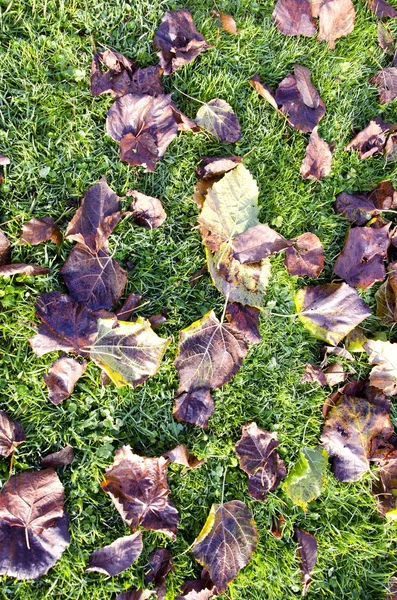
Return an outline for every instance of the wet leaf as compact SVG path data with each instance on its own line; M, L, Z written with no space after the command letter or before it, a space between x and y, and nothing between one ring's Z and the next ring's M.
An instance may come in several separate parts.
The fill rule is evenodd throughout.
M0 573L19 579L37 579L45 574L53 567L69 544L68 525L68 517L64 509L64 489L56 473L51 468L40 472L26 471L11 477L4 485L0 493Z
M260 429L254 422L247 425L243 426L241 439L236 445L235 450L240 462L240 468L248 474L248 490L251 495L258 500L264 501L269 493L277 488L279 484L286 475L286 471L284 463L275 450L278 445L277 434Z
M389 123L384 122L379 116L375 119L370 121L368 125L354 137L352 141L345 147L345 150L358 150L361 159L365 159L376 153L382 153L386 143L387 133L394 130L395 126Z
M316 34L316 29L312 15L311 4L310 0L278 0L272 15L273 20L278 30L285 35L291 36L298 35L302 35L311 37Z
M287 270L290 275L296 275L301 277L305 276L313 278L318 278L324 267L324 250L320 239L314 233L305 233L293 240L293 246L288 247L286 251L285 264Z
M370 384L375 387L382 390L386 395L395 395L397 392L397 344L389 342L384 342L380 340L369 340L364 344L364 348L367 353L370 364L375 365L372 369L370 375Z
M210 577L217 589L217 593L223 593L229 583L238 573L244 567L248 564L257 545L258 537L256 528L250 512L245 504L237 500L233 500L222 504L214 504L203 528L193 545L192 552L197 561L208 569Z
M310 132L315 128L325 113L325 106L320 97L316 109L306 104L298 88L296 75L291 74L282 80L277 89L275 98L278 105L281 105L281 109L284 114L288 115L288 119L293 128L303 132ZM309 77L307 84L312 85ZM312 99L306 98L312 104ZM313 87L316 92L318 91Z
M337 276L345 280L349 285L366 289L370 287L377 281L382 281L386 276L386 271L384 263L390 243L389 233L390 223L380 228L366 227L354 227L349 230L343 250L339 256L334 266L334 271Z
M318 41L326 41L330 50L335 49L335 41L340 38L348 35L353 31L356 14L351 0L322 0L319 11L319 32Z
M145 195L135 190L130 190L127 195L133 197L133 201L129 209L132 213L134 221L139 225L152 229L158 228L165 221L167 216L160 200L156 198Z
M87 361L80 363L73 358L61 357L52 364L47 375L44 375L44 380L48 388L50 401L55 405L59 404L73 393L74 387L79 378L83 375L87 367Z
M101 484L103 490L109 494L123 520L134 530L139 526L148 529L161 532L175 539L178 522L178 511L168 497L170 492L167 480L167 461L164 457L154 458L142 457L134 454L129 446L123 446L116 451L113 465L106 471L104 480Z
M58 451L50 454L46 456L40 461L40 465L44 467L54 467L65 466L69 465L73 462L74 458L74 453L73 448L69 445L68 445Z
M142 383L150 376L156 374L160 366L161 361L170 342L168 339L160 338L152 329L148 320L139 316L135 322L127 322L119 321L115 327L113 319L98 319L98 333L97 338L91 349L90 355L96 364L101 367L118 387L129 385L134 388Z
M6 265L10 263L9 262L11 258L11 247L10 243L8 239L2 230L0 230L0 266Z
M216 98L207 103L203 104L198 111L195 119L197 124L208 131L223 142L227 142L231 143L236 142L241 139L241 129L239 121L231 106L224 100Z
M236 303L228 303L227 306L225 315L232 328L240 333L246 343L251 344L259 343L262 339L259 330L259 309L246 305L246 306Z
M262 82L258 74L254 74L249 81L250 85L254 88L256 92L266 100L274 109L278 111L278 106L275 99L273 90Z
M165 579L168 573L174 570L171 553L166 548L158 548L149 555L149 571L146 573L144 581L145 585L153 583L159 600L165 600L166 594L166 588Z
M0 266L0 277L7 276L12 276L18 274L30 276L38 276L45 275L50 273L51 269L37 265L13 263Z
M306 149L306 153L300 171L301 178L308 179L319 180L329 175L332 165L332 151L328 143L318 135L318 127L315 127L310 136L308 145Z
M259 262L263 259L271 255L279 252L289 247L292 244L276 231L271 228L266 224L260 224L251 227L238 235L233 240L233 258L242 263L254 263Z
M59 246L62 242L62 235L58 227L52 218L46 217L39 219L34 217L22 226L21 241L22 241L31 245L36 245L49 240Z
M242 158L235 155L229 155L231 156L221 157L208 156L202 157L200 162L196 170L197 175L204 180L210 180L215 177L222 175L233 169L242 162Z
M183 393L176 397L174 406L173 415L177 420L182 421L205 428L208 426L208 421L214 411L214 402L209 390L204 388L203 388Z
M295 538L298 545L297 553L300 559L300 566L302 574L302 580L303 588L302 595L305 595L308 591L311 580L312 582L311 574L317 562L317 538L303 530L297 529L295 531Z
M370 83L374 85L378 89L379 97L379 104L385 104L389 103L394 100L397 96L397 67L390 67L388 68L382 69L375 74L370 80Z
M379 19L388 18L393 18L397 15L397 11L385 0L368 0L368 6L375 14Z
M289 472L282 486L283 490L295 505L300 506L303 510L307 512L309 503L320 496L325 479L328 460L328 455L327 451L320 447L312 448L304 447L299 452L298 460Z
M86 306L75 301L65 294L59 292L41 293L36 304L36 316L42 321L37 334L29 340L33 350L38 357L50 352L58 350L83 355L87 354L97 335L97 320L92 313Z
M91 66L90 83L91 92L95 97L107 92L111 93L113 97L117 98L128 92L131 82L132 74L135 69L135 63L121 54L111 50L107 50L104 52L95 52L93 58ZM101 64L108 68L107 72L101 69Z
M137 559L140 555L143 549L142 536L142 532L138 531L132 535L122 537L117 539L109 545L103 547L93 552L89 558L89 564L85 571L91 572L95 571L106 575L115 576L129 568Z
M381 465L373 486L373 492L376 498L378 506L378 509L381 515L394 520L397 519L397 458L385 461Z
M162 18L161 23L154 36L153 45L159 57L160 65L164 69L164 75L170 75L180 68L194 60L199 54L209 48L209 46L204 37L197 31L190 13L187 9L177 10L167 11Z
M13 420L2 410L0 410L0 456L4 457L8 457L26 438L25 432L23 426L18 422Z
M371 314L369 308L364 304L355 290L343 282L342 284L328 284L303 288L298 291L295 297L295 304L299 319L302 323L314 336L331 344L336 345L352 330Z
M188 469L193 469L201 465L205 461L197 459L197 457L191 454L188 448L185 444L179 444L174 448L164 453L163 456L173 463L184 466Z
M95 253L107 245L107 240L121 218L120 205L117 195L111 189L108 185L104 176L100 181L89 188L84 197L79 208L68 225L65 235L65 237L84 245Z

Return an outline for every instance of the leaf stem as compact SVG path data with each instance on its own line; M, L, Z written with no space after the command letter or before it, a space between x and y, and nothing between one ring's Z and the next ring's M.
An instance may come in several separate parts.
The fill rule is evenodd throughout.
M201 101L187 94L175 86L175 84L174 83L174 87L178 92L192 100L199 103L203 105L206 105L206 103Z

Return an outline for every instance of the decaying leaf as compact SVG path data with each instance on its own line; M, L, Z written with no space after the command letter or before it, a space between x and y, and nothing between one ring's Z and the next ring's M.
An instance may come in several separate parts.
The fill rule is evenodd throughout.
M116 597L116 600L147 600L154 597L156 593L152 590L144 589L137 589L131 588L130 590L123 592Z
M211 10L211 16L220 20L220 24L223 30L230 34L234 34L234 35L238 33L236 23L234 19L231 15L216 11L217 10Z
M178 444L176 447L164 453L163 456L173 463L181 465L189 469L193 469L201 465L205 461L197 459L197 457L191 454L188 448L185 444Z
M166 587L165 580L168 573L174 570L171 552L164 548L158 548L150 554L149 561L149 565L150 569L146 573L144 581L145 585L154 584L158 600L165 600L166 594Z
M389 103L397 97L397 67L390 67L388 68L382 69L375 74L370 80L370 83L374 85L378 89L379 97L379 104L385 104Z
M321 367L318 367L309 363L305 364L305 369L300 380L300 384L311 383L318 383L322 386L327 384L325 375Z
M298 79L295 74L291 74L282 80L277 89L275 99L278 105L280 105L282 112L288 116L289 123L296 129L303 132L310 132L316 127L325 113L325 106L322 100L318 96L318 104L314 109L313 105L314 91L318 94L316 89L311 85L310 72L306 77L306 83L304 89L301 84L299 88L307 90L310 84L311 94L305 94L306 101L310 104L306 104L301 92L298 87ZM301 66L297 65L295 68Z
M397 15L397 11L385 0L368 0L368 6L375 14L379 19L388 18L393 18Z
M277 103L275 99L273 90L262 82L258 74L254 74L249 81L250 85L254 88L256 92L266 100L274 109L278 111L278 107Z
M50 454L46 456L40 461L40 465L44 467L53 467L66 466L72 463L74 459L74 452L72 446L68 445L58 451Z
M164 91L161 81L161 78L163 71L159 65L153 65L142 68L138 68L132 73L131 82L128 89L128 93L131 93L135 95L144 95L148 94L153 96L162 95Z
M37 579L45 574L53 567L69 544L68 525L68 517L64 509L64 489L58 477L53 469L47 469L39 472L26 471L13 476L5 483L0 493L0 574L22 579Z
M175 600L209 600L217 595L217 590L210 578L207 569L202 569L201 578L196 580L186 582L182 585L181 594L177 596Z
M300 559L300 566L302 574L302 582L303 586L302 595L307 593L311 580L312 582L311 574L317 561L317 538L303 530L297 529L295 532L295 538L298 545L297 553Z
M278 0L272 15L273 20L278 30L285 35L291 36L298 35L302 35L311 37L316 34L316 29L312 15L311 0Z
M343 215L347 220L356 225L365 225L370 219L370 218L379 214L384 210L397 207L397 193L391 181L382 181L378 183L376 188L370 192L354 192L351 194L343 192L336 197L336 205L335 203L336 212Z
M139 225L152 229L158 228L166 219L167 216L160 200L156 198L143 194L135 190L130 190L127 195L133 197L133 201L130 207L134 221Z
M386 143L387 133L394 130L396 126L385 122L379 117L371 121L368 125L354 137L352 141L345 147L345 150L358 150L361 159L365 159L376 153L382 153Z
M245 306L237 303L228 303L226 309L225 315L229 323L233 329L238 331L242 335L247 344L255 344L261 342L261 336L259 330L259 309L246 305Z
M354 227L349 230L343 250L339 256L334 266L334 271L337 276L345 280L349 285L366 289L370 287L377 281L382 281L386 276L386 271L384 263L390 243L389 233L390 223L380 228L368 227Z
M208 131L223 142L233 143L241 139L241 129L239 121L231 106L224 100L216 98L207 103L203 104L198 111L195 119L197 124Z
M11 257L11 246L9 241L7 237L1 229L0 232L0 266L1 266L9 264Z
M344 393L328 411L321 438L321 442L333 460L333 472L340 481L358 481L369 468L369 461L377 448L385 442L393 433L394 429L389 416L390 405L382 395L366 393L366 397L362 396L348 395Z
M382 390L386 395L395 395L397 392L397 344L389 342L384 342L380 340L368 340L364 346L365 350L368 354L370 364L375 365L372 369L370 375L370 384L375 387Z
M40 219L34 217L22 226L21 241L22 241L31 245L36 245L46 241L50 240L59 246L62 242L62 235L58 227L52 218L48 217L44 217Z
M294 74L296 81L296 87L300 94L305 105L309 107L314 109L318 107L320 102L320 98L319 94L317 90L313 85L311 81L311 75L310 70L306 67L295 63L294 68Z
M231 155L230 156L222 157L206 156L202 157L200 162L196 170L197 176L205 180L210 180L215 177L222 175L233 169L242 162L241 156Z
M269 493L277 488L279 484L286 475L286 471L284 463L275 450L278 446L277 435L261 429L253 422L242 427L242 436L235 448L236 453L239 458L240 466L249 476L248 483L248 489L250 494L258 500L264 501Z
M89 188L84 197L79 208L68 225L65 235L65 237L84 245L93 252L96 252L107 245L107 240L121 218L120 205L117 195L108 185L104 176L100 181Z
M375 294L375 296L377 307L377 315L385 325L391 325L397 321L397 262L388 264L388 278L379 288Z
M48 274L51 270L48 268L37 265L23 264L15 263L0 266L0 277L17 275L18 274L30 276L39 276Z
M2 410L0 410L0 456L5 457L9 456L26 438L25 432L23 426L18 422L13 420Z
M330 50L335 49L335 41L340 38L348 35L353 31L356 13L353 4L351 0L322 0L320 4L319 13L319 32L318 41L326 41Z
M127 569L135 562L142 552L143 547L141 530L131 535L122 537L117 539L109 545L103 547L93 552L89 558L89 564L86 570L89 572L95 571L106 575L115 576Z
M389 54L394 55L395 45L395 41L394 37L390 32L383 24L380 20L378 23L377 34L378 40L380 47L384 50Z
M164 457L154 458L142 457L134 454L129 446L123 446L116 451L113 464L105 473L104 480L101 484L103 490L110 495L121 517L133 530L140 526L146 529L159 531L175 539L179 517L177 509L168 497L170 492L167 480L167 461Z
M173 414L176 419L182 421L205 428L208 426L208 421L214 411L214 402L209 390L205 388L202 388L191 391L193 392L185 392L176 397Z
M397 458L386 461L381 465L373 486L373 492L377 501L379 511L381 515L394 520L397 519Z
M204 37L197 31L190 13L187 9L177 10L167 11L162 18L161 23L155 34L153 42L154 47L158 52L160 63L165 75L170 75L180 68L194 60L199 54L209 48L209 46Z
M303 288L296 293L295 300L296 311L301 322L314 336L331 344L336 345L353 329L371 314L370 310L362 301L356 291L345 283L339 284L332 283L323 285Z
M84 373L87 367L87 361L80 363L73 358L61 357L52 364L47 375L44 375L44 380L48 388L50 401L55 405L59 404L65 399L69 397L72 393L75 385L78 380Z
M150 376L155 374L158 370L162 359L171 340L161 338L153 331L148 320L139 317L133 322L127 322L119 321L115 327L113 319L98 319L98 333L97 338L91 349L90 355L94 362L105 371L118 388L127 385L135 387L141 384Z
M318 135L318 127L315 127L310 136L308 145L306 149L306 153L300 171L300 175L305 179L310 179L319 180L329 175L331 171L332 161L332 151L328 143Z
M320 447L312 448L304 447L299 452L298 460L294 466L289 472L285 480L282 485L283 490L295 505L300 506L304 511L308 511L308 504L320 496L324 482L328 460L328 454L326 450Z
M119 97L128 92L131 82L132 74L135 69L135 63L121 54L117 52L108 49L104 52L95 52L92 61L90 79L90 86L91 92L95 97L107 92L111 93L113 97ZM102 71L101 64L106 66L108 71Z
M217 589L218 594L224 592L228 584L249 561L256 548L258 537L256 528L250 512L245 504L237 500L233 500L222 504L214 504L203 528L193 545L192 552L198 562L208 569L210 577Z
M36 304L36 316L42 321L37 334L29 340L33 350L38 357L50 352L60 350L83 355L87 354L97 335L97 320L92 313L86 306L75 301L65 294L59 292L41 293Z
M260 224L251 227L238 235L234 238L232 243L233 247L233 258L242 263L256 263L271 255L279 252L291 246L291 243L276 231L271 228L266 224Z
M314 233L304 233L297 238L291 241L286 251L285 264L287 270L290 275L296 275L301 277L305 276L313 278L318 278L324 267L324 250L320 239Z
M343 365L338 362L334 362L329 365L325 370L324 368L324 373L326 380L327 384L332 387L337 385L345 381L348 376L348 372L344 370Z

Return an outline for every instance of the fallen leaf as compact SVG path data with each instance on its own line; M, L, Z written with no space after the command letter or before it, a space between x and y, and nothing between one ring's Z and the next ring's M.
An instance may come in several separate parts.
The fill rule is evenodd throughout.
M385 156L387 161L393 161L397 160L397 134L391 134L388 138L385 146L384 153Z
M204 37L197 31L190 13L187 9L167 11L162 18L161 23L154 36L153 45L159 57L160 64L164 71L164 75L170 75L180 68L194 60L200 53L208 49L209 46Z
M276 231L271 228L266 224L260 224L251 227L238 235L233 240L233 258L237 260L241 263L256 263L269 256L279 252L289 247L292 244Z
M388 395L395 395L397 392L397 345L388 341L384 342L380 340L369 340L364 344L364 348L367 353L370 364L375 366L372 368L369 379L371 385L381 390Z
M327 381L324 373L321 368L308 363L305 365L305 369L299 382L299 383L303 384L308 383L318 383L322 386L326 385Z
M394 520L397 519L397 458L395 458L384 462L381 466L374 482L372 492L374 493L377 503L379 511L381 515Z
M319 10L319 32L318 41L326 41L330 50L335 49L335 41L340 38L348 35L353 31L356 14L351 0L322 0Z
M286 471L284 463L275 450L278 445L277 434L260 429L254 422L242 427L242 437L236 445L235 450L239 460L240 468L248 474L248 490L252 497L262 501L266 500L268 493L275 490L286 475Z
M205 568L202 571L201 578L196 580L185 582L182 586L181 591L181 595L178 595L175 600L208 600L215 597L217 594L217 590L213 582L210 580L208 572Z
M36 276L45 275L50 273L51 269L37 265L13 263L0 266L0 277L7 276L12 276L18 274L30 276Z
M8 239L2 230L0 230L0 266L6 265L10 263L9 262L11 258L11 247L10 243Z
M153 583L157 594L158 600L165 600L166 596L166 588L165 579L168 573L174 570L171 553L166 548L158 548L149 555L149 571L146 573L144 581L145 585Z
M89 351L97 335L97 320L92 313L86 306L75 301L65 294L58 292L40 293L36 305L36 316L42 321L37 334L29 340L32 348L37 356L41 356L49 352L60 350L77 354L86 355Z
M385 123L379 116L375 119L370 121L368 125L354 137L352 141L345 147L345 150L358 150L361 159L365 159L376 153L382 153L385 148L387 133L394 130L396 126L389 123Z
M208 421L214 411L214 402L209 390L204 388L196 389L191 392L185 392L176 397L174 406L173 415L177 420L182 421L205 428L208 426Z
M133 388L143 383L148 377L157 373L162 359L171 340L161 338L153 331L148 320L139 317L133 322L127 322L119 321L115 327L113 319L98 319L98 333L96 341L91 347L90 355L93 361L105 371L118 388L128 384Z
M39 219L34 217L22 226L21 241L22 241L31 245L35 245L50 240L58 246L62 243L62 235L58 227L52 218L46 217Z
M146 529L162 532L175 540L178 521L178 511L168 497L170 492L167 480L167 466L168 462L164 457L154 458L142 457L134 454L129 446L123 446L116 451L113 465L106 471L104 480L101 484L103 490L110 495L121 517L133 530L140 526Z
M316 34L316 29L312 15L311 4L310 0L278 0L272 15L272 18L278 30L285 35L291 36L298 35L302 35L311 37Z
M69 465L73 462L74 458L74 453L73 448L69 445L68 445L58 451L50 454L44 457L40 462L40 466L47 467L52 467L65 466Z
M370 218L379 214L384 210L388 210L397 206L397 193L391 181L382 181L378 183L376 188L370 192L354 192L350 194L343 192L336 197L336 212L343 215L347 220L356 225L365 225L370 219Z
M305 105L311 108L316 109L319 105L320 101L320 97L318 91L313 85L311 81L311 75L310 70L306 67L295 63L294 68L294 74L296 81L296 85L297 89L300 94Z
M393 18L397 15L397 11L385 0L368 0L368 5L371 11L373 11L379 19L388 18Z
M305 276L313 278L318 278L324 267L324 250L320 239L314 233L305 233L292 240L293 245L290 244L286 251L285 264L287 270L290 275L296 275L301 277Z
M250 85L254 88L256 92L266 100L274 109L278 111L278 106L275 99L273 90L262 82L258 74L254 74L249 81Z
M289 123L296 129L305 133L313 130L317 125L324 115L326 110L323 102L320 97L316 109L306 104L298 88L296 75L291 74L282 80L277 89L275 97L277 104L281 106L281 111L288 116ZM313 90L317 91L313 85ZM312 99L309 104L313 104ZM309 77L310 86L312 85Z
M388 266L388 277L385 283L381 285L375 294L375 296L377 307L377 315L385 325L391 325L397 321L397 300L396 296L397 292L397 263L390 263Z
M216 11L215 9L210 12L211 16L220 20L220 24L223 30L230 34L238 34L236 23L234 19L231 15Z
M321 367L324 367L326 365L329 355L335 355L341 358L354 362L355 359L349 351L342 347L330 346L325 346L323 349L324 355L323 359L321 363Z
M0 574L20 579L37 579L45 574L53 567L69 544L68 525L68 517L64 509L64 489L58 477L53 469L47 469L39 472L26 471L13 476L5 483L0 493Z
M171 103L171 108L173 112L176 123L177 123L178 131L186 132L189 131L195 134L200 132L201 128L197 125L195 121L191 119L186 115L178 108L176 107L174 103Z
M201 127L205 129L223 142L234 143L241 139L241 129L239 121L231 106L224 100L216 98L207 103L203 104L198 111L195 119L197 124Z
M204 180L210 180L227 172L233 169L242 162L242 157L234 155L223 157L218 157L208 156L202 157L200 162L196 170L197 175Z
M299 506L307 513L309 503L318 498L321 494L325 479L328 460L328 454L326 450L317 446L316 448L303 447L299 452L298 459L294 466L289 472L285 480L282 485L282 489L295 505Z
M245 306L237 303L228 303L226 309L225 315L227 320L233 329L238 331L242 336L244 340L247 344L254 344L258 343L262 340L259 330L259 309L246 305Z
M395 43L394 36L390 32L383 24L380 20L378 23L377 34L378 40L380 47L388 53L394 55L395 47Z
M128 295L126 299L120 308L116 309L115 313L118 319L118 320L125 321L131 316L134 311L138 308L142 301L142 296L138 294L133 293Z
M133 201L129 209L132 213L134 221L139 225L152 229L158 228L166 219L167 216L159 199L143 194L135 190L130 190L127 195L133 197Z
M190 452L185 444L179 444L174 448L164 453L163 456L168 460L173 463L181 465L189 469L193 469L201 465L204 461L199 459L190 453Z
M4 457L8 457L21 443L25 441L26 437L24 429L21 423L13 420L2 410L0 410L0 456Z
M300 566L302 574L302 582L303 586L302 595L305 595L308 591L309 585L312 580L311 575L317 561L317 541L316 537L300 529L295 529L295 539L298 544L297 552L300 559Z
M117 98L128 92L130 87L132 74L135 69L135 63L121 54L111 50L107 50L104 52L95 52L92 61L90 79L90 86L91 92L95 97L107 92L111 93L113 97ZM109 71L102 71L101 64L105 65Z
M390 67L388 68L382 69L375 74L370 80L370 83L377 87L379 95L379 104L385 104L389 103L394 100L397 96L397 67Z
M131 588L130 590L123 592L116 597L116 600L147 600L155 595L155 593L153 590L143 589L135 589Z
M106 575L115 576L129 568L137 559L141 554L143 547L141 530L131 535L122 537L117 539L109 545L103 547L93 552L89 558L89 564L85 571L91 572L95 571Z
M61 357L52 364L47 375L44 375L44 380L48 388L50 401L55 405L59 404L73 393L74 387L79 378L83 375L87 367L87 361L80 363L73 358Z
M331 387L339 384L345 381L348 376L348 372L345 371L342 364L337 362L334 362L325 369L324 372L326 379L326 383Z
M332 283L316 286L310 286L299 290L295 297L295 307L301 322L314 336L331 344L336 345L353 329L371 314L370 310L362 301L356 291L345 283L339 284Z
M384 263L390 243L389 232L390 222L383 227L379 228L367 227L354 227L349 230L343 250L340 254L334 266L334 273L339 277L343 279L351 286L366 289L370 287L377 281L382 281L386 276L386 271Z
M108 185L104 176L100 181L89 188L84 197L79 208L68 225L66 230L65 237L84 245L93 252L96 252L107 245L107 241L109 237L121 218L120 205L117 195Z
M163 72L159 65L150 66L136 69L133 73L131 78L131 82L128 89L128 93L131 93L135 95L149 95L156 96L165 94L161 81L161 77Z
M305 157L301 165L300 174L302 178L307 179L319 180L329 175L332 165L332 151L328 143L318 135L318 127L315 127L311 133L306 151Z

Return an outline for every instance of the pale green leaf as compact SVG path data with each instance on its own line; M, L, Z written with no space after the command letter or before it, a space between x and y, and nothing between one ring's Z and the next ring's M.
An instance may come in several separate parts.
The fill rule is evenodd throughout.
M328 461L328 454L326 450L320 447L312 448L304 447L299 453L298 461L289 473L282 486L284 491L294 504L299 506L306 511L308 507L308 503L317 498L321 493L323 482Z

